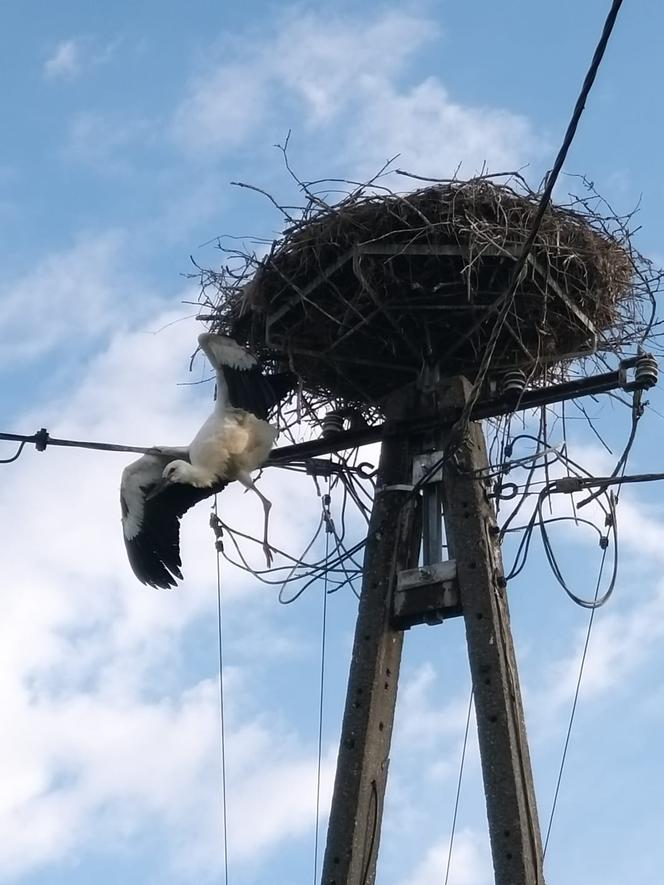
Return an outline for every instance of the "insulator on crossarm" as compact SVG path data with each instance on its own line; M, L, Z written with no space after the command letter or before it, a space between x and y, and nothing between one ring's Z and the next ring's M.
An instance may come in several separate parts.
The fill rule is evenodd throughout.
M343 413L346 421L348 430L358 430L368 426L364 416L359 410L348 408Z
M329 411L324 417L322 421L322 435L324 438L343 432L344 428L344 414L339 411Z
M656 358L651 354L643 354L638 356L636 360L635 371L635 378L636 386L642 389L648 389L655 386L658 381L658 364Z
M527 380L525 372L521 370L512 370L504 375L502 381L502 391L503 395L510 398L520 396L526 388Z

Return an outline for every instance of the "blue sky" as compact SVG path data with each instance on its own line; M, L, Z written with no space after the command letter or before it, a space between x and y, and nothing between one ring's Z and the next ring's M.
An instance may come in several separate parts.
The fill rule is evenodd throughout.
M303 4L138 2L36 4L0 4L2 143L0 149L0 376L3 430L30 432L45 425L53 435L143 444L187 442L210 405L210 386L186 386L196 333L190 258L213 265L219 256L207 242L221 234L272 237L281 219L262 197L230 186L235 179L257 184L287 202L296 198L275 147L292 129L290 158L302 178L369 175L397 152L401 168L434 175L520 168L535 185L553 161L609 3L449 2ZM205 505L188 517L182 530L186 580L178 593L149 593L136 583L125 561L116 498L124 455L50 449L3 468L0 521L3 544L3 616L0 623L0 883L193 883L222 881L214 554ZM661 581L664 517L657 486L625 491L620 504L621 562L617 592L596 618L569 757L547 858L548 882L656 885L661 879L662 786L664 587ZM312 878L321 587L313 588L291 606L279 606L274 592L224 564L229 860L233 885L270 881L302 885ZM443 880L459 753L469 688L461 623L407 635L379 874L384 885L432 885ZM620 210L642 201L638 247L661 261L660 48L664 8L654 1L625 4L565 169L587 174ZM542 822L547 822L587 618L556 586L536 545L526 571L511 585L511 604ZM330 596L322 796L329 797L355 611L355 597L344 591ZM450 885L487 885L491 880L479 763L473 738L466 770ZM320 505L310 480L268 470L261 483L273 500L274 540L297 556L317 525ZM563 528L556 536L579 589L591 594L600 554L594 541ZM632 457L633 470L661 470L662 417L648 411ZM629 430L627 411L600 401L592 406L601 430L619 453ZM616 462L581 425L574 435L575 457L602 474ZM258 517L254 501L229 488L219 505L229 522L250 528ZM664 413L661 394L653 392L653 408Z

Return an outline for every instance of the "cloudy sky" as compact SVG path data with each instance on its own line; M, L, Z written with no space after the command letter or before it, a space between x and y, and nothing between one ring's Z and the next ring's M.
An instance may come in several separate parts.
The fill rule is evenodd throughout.
M520 168L535 185L555 155L609 4L607 0L528 2L287 3L148 0L99 4L26 2L0 5L3 135L0 150L0 338L1 430L130 443L186 443L211 404L200 363L188 368L197 332L190 255L203 266L219 260L209 241L220 235L273 237L281 221L265 199L229 184L248 180L287 202L296 198L275 147L292 129L290 159L303 178L368 176L396 153L401 167L432 176ZM50 449L1 468L0 521L3 554L0 635L0 883L194 883L223 881L215 556L205 505L185 521L183 543L186 579L177 593L152 592L136 583L125 561L116 499L124 455ZM596 617L567 766L547 855L548 880L588 885L661 882L664 778L659 737L664 725L664 583L664 514L657 487L622 495L620 573L614 598ZM267 881L303 885L313 876L322 587L314 586L290 606L279 605L276 591L223 564L229 882L244 885ZM443 881L469 687L461 623L408 634L379 872L383 885L432 885ZM587 174L621 211L642 200L638 245L661 261L661 126L658 109L664 7L648 0L625 4L566 169ZM511 585L511 602L542 821L547 824L588 615L565 598L535 548L526 571ZM323 834L357 600L347 589L329 596L322 774ZM491 874L476 743L471 736L449 885L489 885ZM275 543L298 556L318 525L321 503L310 480L272 470L261 481L272 498ZM610 470L629 430L626 410L597 401L592 411L615 454L609 455L581 422L573 436L577 457L599 471ZM591 596L600 555L595 538L565 529L555 534L580 593ZM662 402L655 392L630 469L661 470ZM257 502L230 488L219 504L229 523L250 528L260 514Z

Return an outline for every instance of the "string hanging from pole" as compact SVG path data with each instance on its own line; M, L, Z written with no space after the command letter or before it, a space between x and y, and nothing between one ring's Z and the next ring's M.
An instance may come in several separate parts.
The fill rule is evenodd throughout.
M598 607L597 603L608 547L603 547L603 553L599 569L594 598L594 604L590 608L590 614L579 669L572 706L565 739L550 813L543 848L543 859L546 854L557 804L574 722L589 644L593 626L595 613Z
M319 844L321 778L323 721L327 622L328 576L328 570L324 571L322 590L321 643L318 721L317 768L314 852L313 885L317 884ZM328 476L328 489L326 494L322 496L322 518L325 524L325 562L329 559L330 536L335 533L330 510L331 499L330 494L331 481Z
M226 747L225 739L224 682L223 633L221 583L221 565L220 558L223 552L223 526L218 516L217 503L217 497L215 493L213 506L210 518L210 525L215 536L216 572L217 620L218 652L219 684L220 740L220 761L221 777L223 861L224 869L224 885L228 885L228 842L227 809Z
M451 830L449 847L446 866L444 885L448 885L456 828L457 819L464 768L472 709L474 693L471 687L468 705L464 733L457 786L455 798Z

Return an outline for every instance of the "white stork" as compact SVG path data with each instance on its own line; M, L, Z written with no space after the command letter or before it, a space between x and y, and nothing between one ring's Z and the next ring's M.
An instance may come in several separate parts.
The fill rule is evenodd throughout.
M125 468L121 482L121 506L124 539L130 564L137 578L144 584L165 589L176 585L176 578L182 579L179 540L180 517L193 505L223 489L228 483L236 480L256 493L263 504L264 516L263 550L269 568L272 560L268 539L268 520L271 503L256 487L250 474L267 460L278 431L265 420L270 410L294 388L296 378L292 373L263 375L258 368L256 358L231 338L204 332L197 341L216 371L217 390L215 408L187 448L156 448Z

